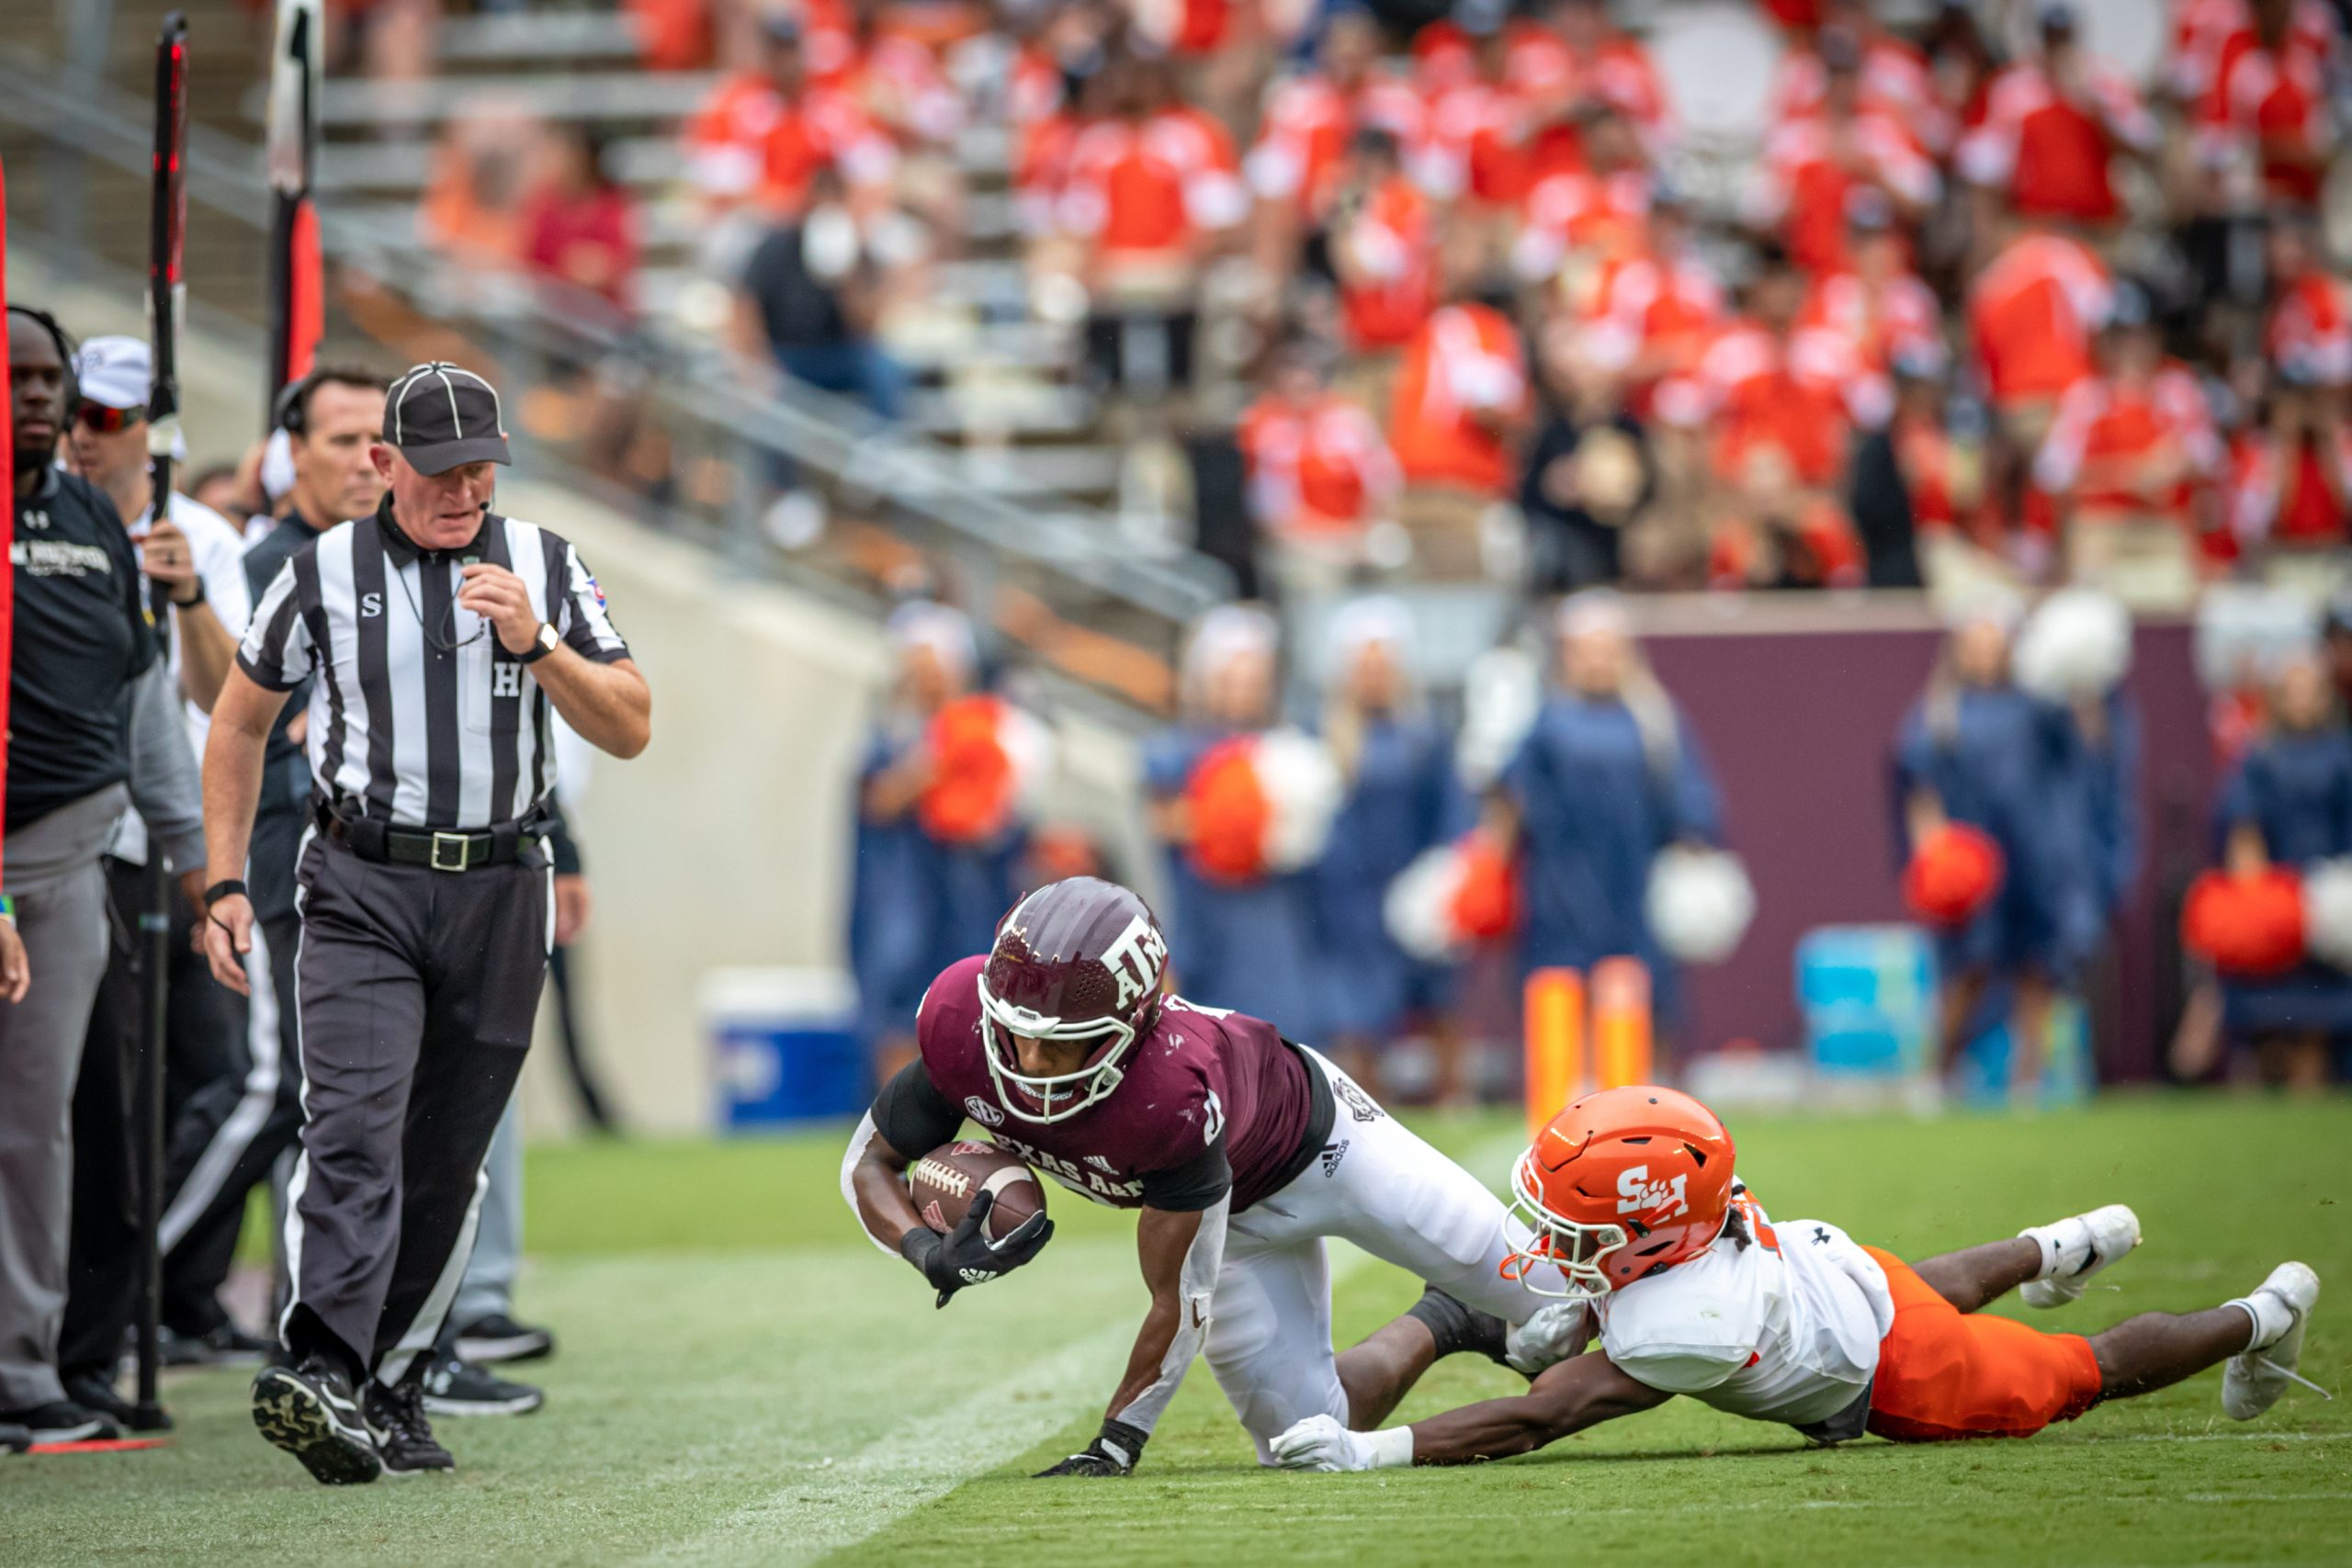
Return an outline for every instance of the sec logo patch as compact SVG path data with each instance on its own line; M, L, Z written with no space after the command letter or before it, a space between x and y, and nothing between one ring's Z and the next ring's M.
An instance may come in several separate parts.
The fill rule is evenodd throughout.
M1001 1109L974 1094L967 1098L964 1107L972 1119L983 1125L992 1128L1001 1126L1004 1120L1004 1113Z

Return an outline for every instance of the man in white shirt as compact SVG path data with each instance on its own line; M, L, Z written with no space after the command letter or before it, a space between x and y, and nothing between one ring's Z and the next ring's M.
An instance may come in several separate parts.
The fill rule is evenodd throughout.
M1329 1471L1467 1462L1528 1452L1611 1417L1653 1407L1681 1393L1732 1414L1790 1426L1824 1445L1871 1433L1898 1442L2028 1435L2108 1400L2148 1393L2224 1360L2223 1411L2237 1420L2262 1415L2292 1382L2319 1280L2303 1263L2282 1263L2254 1293L2192 1314L2143 1314L2092 1337L2045 1333L1976 1310L2018 1286L2030 1306L2054 1306L2079 1297L2085 1281L2139 1244L2137 1218L2118 1204L1912 1266L1821 1221L1773 1224L1734 1176L1732 1139L1703 1104L1670 1089L1643 1085L1587 1095L1546 1126L1516 1170L1518 1206L1535 1235L1510 1265L1532 1289L1586 1303L1601 1348L1553 1365L1522 1395L1475 1404L1406 1427L1359 1433L1323 1415L1298 1423L1274 1440L1275 1461L1288 1468ZM1380 1332L1408 1351L1420 1327L1403 1318ZM1398 1358L1408 1382L1429 1363Z

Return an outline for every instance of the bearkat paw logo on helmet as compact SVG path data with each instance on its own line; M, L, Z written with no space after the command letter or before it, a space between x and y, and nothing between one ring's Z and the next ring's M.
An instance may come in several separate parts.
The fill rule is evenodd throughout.
M1687 1175L1679 1173L1668 1180L1650 1182L1646 1166L1633 1166L1621 1172L1618 1182L1619 1200L1615 1210L1621 1214L1656 1213L1659 1219L1670 1219L1687 1213L1689 1208L1685 1193Z

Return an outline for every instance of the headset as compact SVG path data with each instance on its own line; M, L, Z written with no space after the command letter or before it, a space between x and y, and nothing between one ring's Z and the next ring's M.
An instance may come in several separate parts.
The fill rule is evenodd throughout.
M36 323L51 339L61 355L64 383L62 425L70 429L77 415L81 403L77 369L78 346L53 315L44 310L11 301L6 306L6 314L23 316Z

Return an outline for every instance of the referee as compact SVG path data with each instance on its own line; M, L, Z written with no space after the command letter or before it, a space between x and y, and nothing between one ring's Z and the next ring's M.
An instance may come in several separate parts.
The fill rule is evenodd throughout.
M492 512L493 466L510 460L497 394L479 375L439 361L413 367L388 390L383 438L370 452L390 490L375 513L300 545L263 593L215 709L204 772L209 863L207 951L215 976L242 993L254 915L242 881L267 739L286 694L312 672L305 743L312 773L315 829L299 862L303 900L297 980L304 1120L286 1235L293 1292L279 1328L289 1366L266 1369L253 1385L256 1426L327 1484L454 1467L424 1416L422 1371L470 1250L483 1158L528 1046L551 938L551 870L541 842L553 778L552 707L590 744L626 758L650 739L650 692L605 613L600 590L570 545L552 532Z

